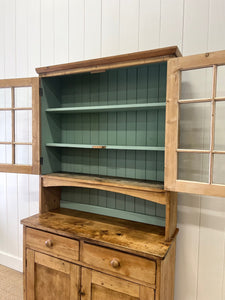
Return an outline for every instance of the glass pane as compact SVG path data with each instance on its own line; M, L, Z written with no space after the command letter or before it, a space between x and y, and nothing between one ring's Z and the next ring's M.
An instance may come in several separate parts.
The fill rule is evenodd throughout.
M11 94L11 88L0 88L0 108L10 108L12 103Z
M11 142L12 136L12 126L11 115L11 111L0 111L0 142Z
M10 145L2 145L1 143L0 148L0 163L3 164L12 164L12 146Z
M17 87L19 88L15 88L15 106L16 108L21 107L32 107L32 87Z
M32 111L30 110L22 110L20 111L15 111L15 141L18 142L27 142L31 143L32 141Z
M216 97L225 97L225 66L218 66L217 71L217 82Z
M32 146L30 145L16 145L15 148L15 164L27 165L31 165L32 163Z
M211 110L211 102L205 102L203 103L188 103L179 105L179 143L178 147L182 149L202 149L209 150L210 146L210 132Z
M218 101L220 102L216 102L215 117L215 144L214 146L215 150L225 150L225 101Z
M200 182L208 182L209 178L209 154L197 153L178 153L178 179L183 180L195 181Z
M220 184L225 184L225 154L214 154L213 177L213 183Z
M205 69L200 69L184 71L181 72L181 90L180 99L184 100L185 99L195 99L206 98L210 98L212 97L213 75L213 69L211 68L203 68Z

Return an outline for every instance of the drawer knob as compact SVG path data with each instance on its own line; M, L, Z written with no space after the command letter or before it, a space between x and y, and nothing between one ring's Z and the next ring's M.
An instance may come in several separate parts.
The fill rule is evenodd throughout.
M113 258L111 262L111 266L114 268L118 268L120 265L120 261L118 259L114 258Z
M49 239L45 241L45 243L46 247L50 248L54 245L53 244L52 240Z

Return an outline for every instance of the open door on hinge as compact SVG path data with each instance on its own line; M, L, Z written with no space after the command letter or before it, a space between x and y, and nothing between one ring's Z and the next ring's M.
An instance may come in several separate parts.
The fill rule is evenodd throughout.
M39 87L39 80L38 76L33 78L24 78L6 79L0 80L0 172L6 172L32 174L40 174L40 120Z
M165 189L173 191L198 194L225 197L225 51L219 51L217 52L207 53L198 55L176 58L169 60L168 64L166 126L165 169Z

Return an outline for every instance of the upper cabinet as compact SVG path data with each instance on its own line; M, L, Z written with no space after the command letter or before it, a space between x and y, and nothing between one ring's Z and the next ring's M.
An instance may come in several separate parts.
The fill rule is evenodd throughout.
M37 69L37 71L41 77L41 85L43 90L42 103L42 149L43 164L41 168L41 174L65 172L94 175L121 177L129 179L147 180L163 184L164 180L165 123L166 101L167 59L181 54L175 46L162 49L135 53L99 59Z
M40 170L40 165L39 161L40 157L40 139L39 130L40 126L39 109L39 78L23 78L21 79L10 79L0 80L0 171L3 172L24 173L31 174L39 174Z
M182 58L177 46L65 64L38 68L38 78L0 80L0 171L39 174L41 161L41 175L51 174L61 180L63 173L68 180L80 181L82 175L82 181L99 188L100 176L112 179L101 179L101 187L105 183L108 187L117 186L119 194L121 187L128 195L136 197L137 192L142 199L146 199L145 191L175 191L220 196L225 196L225 140L224 136L225 94L224 84L225 72L225 51L203 54ZM39 117L39 78L41 87L41 123ZM118 178L123 178L126 182L121 183ZM41 126L41 149L39 132Z
M49 195L45 196L48 191L55 200L51 202L54 208L58 206L92 212L164 226L168 223L165 236L168 241L173 235L176 228L175 208L177 199L164 190L165 123L166 107L167 62L170 58L180 56L179 50L175 46L162 49L140 52L54 66L37 68L41 81L42 96L41 101L41 149L42 163L41 167L43 195L40 209L42 213L49 209Z
M167 97L166 138L165 165L165 189L173 191L225 197L225 51L218 52L202 54L193 56L171 59L168 63Z
M60 65L38 68L39 74L43 91L42 102L42 150L43 164L41 169L42 174L57 173L66 173L87 174L95 176L109 176L134 180L146 181L157 189L218 196L225 196L225 141L224 137L225 93L224 85L225 71L225 52L221 51L182 58L176 46L161 49L153 50ZM136 187L139 182L133 182Z

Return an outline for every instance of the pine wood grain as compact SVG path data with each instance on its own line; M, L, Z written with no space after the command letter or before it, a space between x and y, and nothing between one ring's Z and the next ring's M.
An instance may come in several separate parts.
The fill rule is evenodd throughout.
M102 247L97 246L84 243L83 248L81 254L81 260L89 265L94 268L98 267L99 268L107 272L108 270L116 274L120 274L125 275L130 278L137 279L150 284L154 286L155 282L156 267L154 261L132 255L118 251L113 250ZM112 263L113 260L118 262L118 266L113 266Z
M153 300L155 299L154 294L155 294L153 289L150 288L145 286L140 286L140 300Z
M165 240L168 241L172 238L176 231L177 219L177 194L172 192L168 194L166 208L166 215L165 234Z
M118 278L101 273L100 272L92 271L92 283L96 285L101 286L107 289L109 289L125 294L129 294L130 296L137 297L139 296L139 285L132 283L128 281L122 280Z
M27 249L26 252L27 261L26 276L26 299L32 300L35 299L34 292L35 294L35 279L34 275L35 261L34 251Z
M168 255L165 259L165 260L161 262L161 266L160 277L161 275L160 282L160 300L169 300L174 299L174 290L175 270L175 257L176 247L176 243L173 243L173 244Z
M144 257L162 259L165 257L173 241L173 239L169 242L165 242L164 234L166 230L162 227L156 226L135 222L104 216L88 213L67 209L60 208L56 210L42 214L38 214L23 220L22 223L26 226L42 230L46 230L51 233L55 233L70 238L81 238L87 241L103 246L108 246L112 248L143 256Z
M74 240L63 237L38 230L27 228L26 235L26 246L32 249L37 249L40 251L50 255L66 259L68 259L71 261L77 261L79 258L79 241ZM51 245L49 247L45 244L47 241L51 241Z
M104 70L108 69L110 65L116 65L121 62L127 66L133 62L137 65L140 60L159 58L167 57L182 56L177 46L172 46L170 47L156 49L147 51L143 51L126 54L95 59L87 60L82 61L78 62L63 64L38 68L36 68L36 72L40 75L44 75L51 74L51 76L57 74L57 72L64 72L69 70L70 72L75 69L79 69L84 72L86 68L95 67L89 71L97 71L100 67Z
M46 175L42 176L43 185L43 189L47 187L70 186L91 188L108 191L115 192L132 196L162 204L166 204L167 198L167 192L163 188L162 184L157 183L138 180L126 180L118 178L107 177L99 176L100 177L93 176L76 174L58 173Z
M52 209L55 209L60 207L60 203L61 193L60 187L55 186L55 187L46 188L42 186L42 182L41 184L42 179L40 179L40 192L39 207L39 211L42 213L46 212Z

